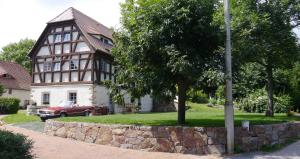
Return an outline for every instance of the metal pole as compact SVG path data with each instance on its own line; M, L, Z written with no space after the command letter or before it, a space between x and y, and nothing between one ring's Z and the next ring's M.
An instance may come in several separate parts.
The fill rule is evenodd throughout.
M227 132L227 153L229 154L233 154L234 152L234 111L233 106L232 87L232 79L231 50L231 27L230 8L230 0L224 0L224 12L225 16L226 34L226 52L225 56L226 70L226 94L225 113L225 125Z

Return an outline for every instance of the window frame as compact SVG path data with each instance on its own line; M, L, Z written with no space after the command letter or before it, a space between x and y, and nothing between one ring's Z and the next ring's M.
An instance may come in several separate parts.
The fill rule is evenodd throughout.
M55 34L54 39L54 43L61 43L62 41L62 35L60 34ZM60 41L57 41L57 37L59 36L60 37Z
M77 105L77 99L78 95L77 97L77 91L69 91L68 94L68 101L73 101L75 105L76 103ZM74 97L73 95L75 95L75 98ZM75 99L75 101L73 100Z
M69 70L78 70L79 68L78 69L79 64L79 60L77 59L73 59L69 61ZM73 66L76 66L76 68L72 68L73 65L71 64L75 64L74 63L76 60L76 65Z
M52 70L55 71L61 71L61 62L53 62L52 67L53 67ZM59 68L58 70L54 69L56 68L56 64L58 64Z
M51 72L52 70L52 62L44 62L43 65L43 72ZM47 64L47 68L46 66ZM49 69L50 67L50 71ZM46 68L48 69L45 69Z
M50 105L50 93L48 92L42 92L42 94L41 99L42 97L41 103L44 105ZM43 98L46 96L45 95L48 95L48 98L47 101L48 99L47 103L45 99L47 98Z
M72 41L71 40L71 33L69 32L67 32L63 34L63 40L61 41L66 42ZM70 39L66 40L65 41L66 36L66 35L70 35L67 37Z
M8 94L10 94L11 96L12 92L12 88L9 88L8 90Z

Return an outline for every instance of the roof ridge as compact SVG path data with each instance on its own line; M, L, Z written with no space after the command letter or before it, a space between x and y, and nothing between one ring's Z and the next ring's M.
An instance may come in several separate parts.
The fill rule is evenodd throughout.
M73 9L75 8L71 7L70 7L64 11L48 22L49 23L54 23L51 21L53 21L68 11L71 10L72 16L73 17L69 20L74 19Z

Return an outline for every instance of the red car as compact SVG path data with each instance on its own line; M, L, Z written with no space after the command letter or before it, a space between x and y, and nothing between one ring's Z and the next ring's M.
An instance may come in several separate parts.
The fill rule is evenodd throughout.
M72 116L78 116L82 115L86 116L90 116L92 115L92 111L96 108L93 106L79 106L73 103L75 102L72 101L62 101L61 103L56 106L53 106L46 108L38 110L38 116L40 116L41 120L44 121L51 118L61 117Z

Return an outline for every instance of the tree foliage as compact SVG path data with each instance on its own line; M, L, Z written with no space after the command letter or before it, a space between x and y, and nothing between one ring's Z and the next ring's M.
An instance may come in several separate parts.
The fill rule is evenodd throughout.
M294 27L298 25L299 19L299 10L300 2L297 0L259 0L255 1L251 0L235 0L232 5L233 11L232 10L233 18L233 36L234 50L239 60L247 62L254 62L264 67L262 70L264 72L267 84L268 94L268 102L269 108L267 112L267 115L273 116L273 98L274 76L274 70L281 68L288 68L292 66L293 60L297 59L299 52L297 44L297 38L294 32L292 31Z
M7 44L9 45L3 47L1 52L0 53L0 60L6 61L15 62L21 65L29 72L31 72L31 63L29 57L27 57L28 54L33 47L35 43L35 40L27 39L23 39L16 43Z
M178 86L179 104L179 124L185 123L185 107L186 93L189 86L195 83L203 71L207 69L208 64L218 49L219 43L219 27L213 24L213 14L216 9L216 5L217 1L213 0L127 0L121 6L122 20L122 28L116 32L114 36L116 46L113 51L116 63L119 65L117 76L117 81L124 84L132 94L139 96L150 93L155 95L168 94L174 94L176 91L176 86Z

